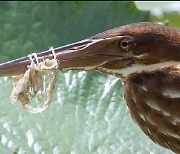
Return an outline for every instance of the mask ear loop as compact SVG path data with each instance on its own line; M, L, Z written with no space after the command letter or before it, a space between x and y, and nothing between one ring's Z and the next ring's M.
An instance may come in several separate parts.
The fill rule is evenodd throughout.
M40 63L38 57L36 53L33 53L29 55L28 56L31 62L31 65L27 67L29 67L29 68L25 73L23 77L21 78L25 78L25 74L26 74L27 77L27 71L28 73L28 79L31 80L30 77L31 74L32 78L35 77L32 74L32 73L34 70L34 68L38 70L36 71L41 71L41 75L43 76L47 76L46 75L44 72L47 70L52 71L53 78L52 79L48 86L47 90L46 88L47 99L44 104L43 107L39 108L34 108L29 105L30 102L28 98L26 101L26 103L21 102L22 105L25 110L32 113L38 113L43 111L47 109L47 108L50 104L52 100L55 89L56 84L57 84L59 73L58 66L58 62L56 58L56 53L55 55L54 48L52 47L48 50L51 50L52 53L54 58L51 60L47 59L41 62ZM27 87L27 91L29 91L32 86L32 84L29 84ZM36 63L34 63L33 56L35 57ZM29 81L30 83L33 81Z

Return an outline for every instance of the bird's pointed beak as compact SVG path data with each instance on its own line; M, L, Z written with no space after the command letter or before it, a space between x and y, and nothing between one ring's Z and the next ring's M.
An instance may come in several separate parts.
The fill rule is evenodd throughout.
M65 46L54 48L54 51L58 60L59 69L62 70L80 69L85 70L95 70L98 66L107 61L111 60L116 57L117 57L117 54L114 49L115 44L123 37L121 36L115 36L117 37L98 39L87 39L80 41L76 43L69 44ZM0 64L0 76L11 76L18 75L23 73L27 70L27 66L30 65L31 62L28 56L27 56L4 63ZM42 61L42 60L47 58L52 59L53 55L51 50L48 50L37 54L39 60Z

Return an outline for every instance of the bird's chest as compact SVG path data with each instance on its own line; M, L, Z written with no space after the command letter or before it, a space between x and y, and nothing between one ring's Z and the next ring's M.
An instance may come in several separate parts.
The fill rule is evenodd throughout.
M159 144L176 152L180 152L180 72L176 70L172 69L163 69L165 70L154 71L150 73L144 73L131 75L124 84L124 95L129 109L132 117L137 123L144 132L155 142Z

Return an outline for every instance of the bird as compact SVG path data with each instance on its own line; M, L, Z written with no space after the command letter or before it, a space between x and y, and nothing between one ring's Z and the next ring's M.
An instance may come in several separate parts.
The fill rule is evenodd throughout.
M56 48L53 49L58 61L58 70L83 70L87 71L91 70L115 76L121 80L123 84L124 97L132 118L144 133L155 143L176 153L180 153L180 30L175 28L160 24L151 22L140 22L114 28L92 36L80 41ZM0 76L9 76L18 75L24 73L30 63L30 61L27 56L16 59L0 64ZM40 60L48 58L53 58L52 51L48 50L36 54Z

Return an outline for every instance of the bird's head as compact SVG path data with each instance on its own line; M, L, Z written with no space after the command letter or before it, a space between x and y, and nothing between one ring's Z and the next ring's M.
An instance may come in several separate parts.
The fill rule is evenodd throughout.
M153 69L153 67L157 67L177 62L180 58L180 41L176 41L180 38L180 32L172 28L162 25L154 23L137 23L112 29L88 38L84 40L58 48L55 48L55 52L59 61L59 69L66 70L74 69L89 70L96 70L110 74L119 76L124 78L130 74L135 72L142 71L146 69ZM1 76L8 75L13 75L22 73L30 62L27 56L19 59L0 65L0 72ZM38 54L41 60L47 57L53 57L50 50Z
M112 59L106 60L102 64L98 66L98 70L102 71L108 74L112 74L117 75L121 77L126 77L130 74L135 72L148 71L159 68L178 64L180 57L180 43L178 40L180 36L180 32L176 29L171 28L167 26L155 23L136 23L138 24L133 24L112 29L99 34L95 36L91 37L91 39L109 39L109 41L104 49L102 49L102 55L106 55L112 56Z

